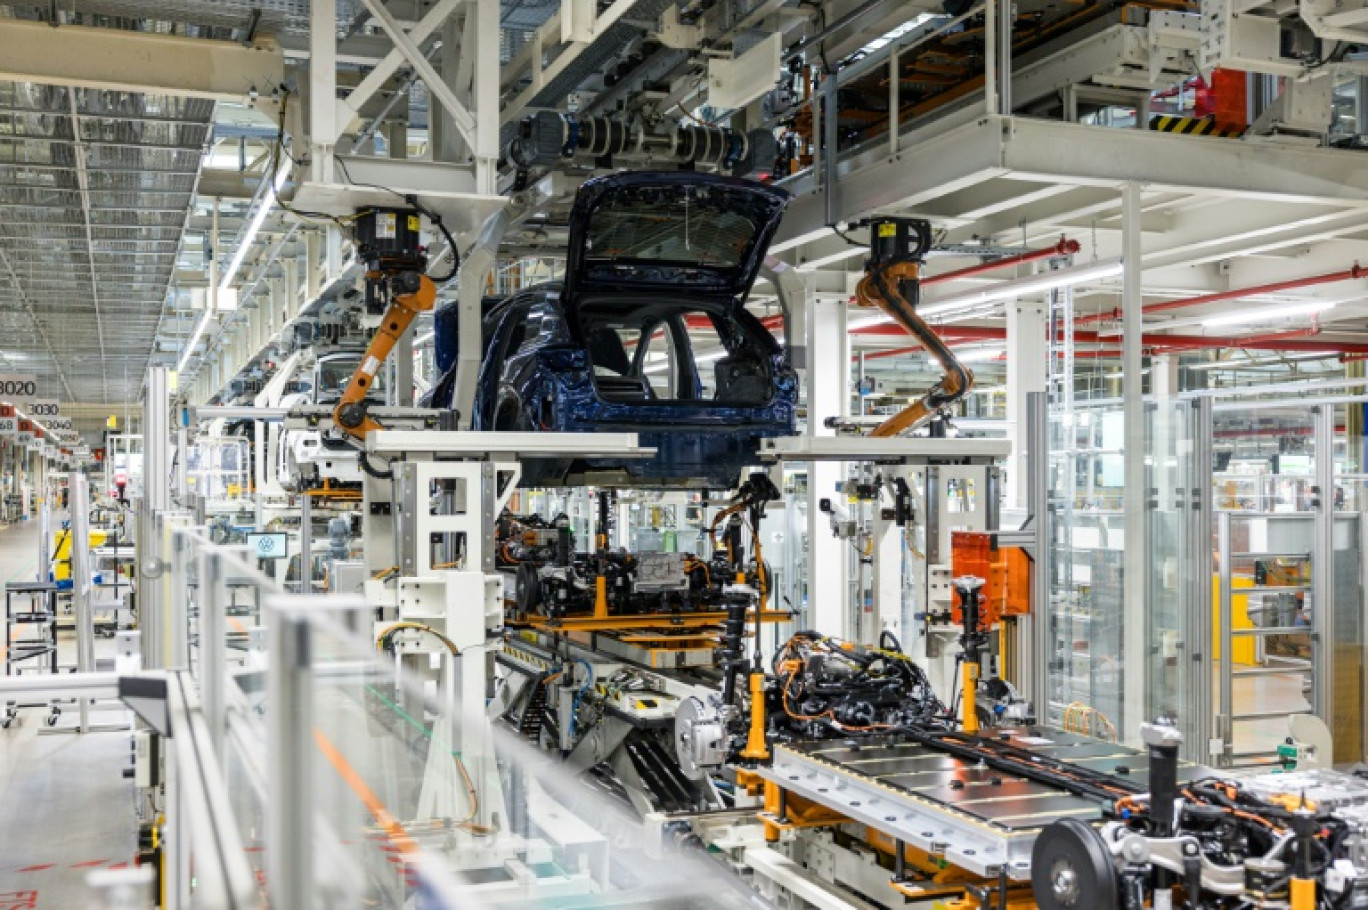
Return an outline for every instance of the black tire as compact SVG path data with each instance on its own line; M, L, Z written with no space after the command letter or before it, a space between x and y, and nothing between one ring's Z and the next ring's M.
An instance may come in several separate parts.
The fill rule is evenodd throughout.
M541 594L540 575L535 566L527 561L518 565L515 577L515 599L519 612L524 615L531 615L539 611L542 599Z
M1120 886L1110 853L1100 834L1090 825L1078 819L1057 820L1042 829L1033 846L1031 876L1032 888L1039 910L1120 910Z

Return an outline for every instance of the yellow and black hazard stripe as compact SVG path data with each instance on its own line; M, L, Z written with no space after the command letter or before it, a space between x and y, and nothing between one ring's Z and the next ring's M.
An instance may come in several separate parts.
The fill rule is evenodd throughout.
M1201 135L1234 138L1243 134L1244 129L1235 127L1219 127L1212 118L1194 118L1167 116L1156 116L1150 120L1150 129L1155 131L1188 135Z

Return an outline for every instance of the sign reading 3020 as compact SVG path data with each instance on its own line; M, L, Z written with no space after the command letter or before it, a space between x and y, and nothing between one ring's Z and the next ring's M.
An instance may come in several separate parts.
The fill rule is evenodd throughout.
M0 373L0 399L21 406L35 398L38 392L37 376L33 374L20 374Z

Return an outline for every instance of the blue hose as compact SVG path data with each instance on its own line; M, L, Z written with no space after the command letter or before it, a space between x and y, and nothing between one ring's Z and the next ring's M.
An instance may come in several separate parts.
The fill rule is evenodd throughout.
M569 722L569 734L572 739L574 735L577 713L581 698L588 692L594 682L594 671L592 665L582 658L576 658L576 662L584 666L586 673L586 680L582 687L576 693L572 701L572 710Z

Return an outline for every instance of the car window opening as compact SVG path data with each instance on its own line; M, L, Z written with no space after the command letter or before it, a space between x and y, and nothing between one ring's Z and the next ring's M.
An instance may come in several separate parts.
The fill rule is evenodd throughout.
M768 404L773 394L771 357L777 348L757 322L753 327L708 311L682 306L607 311L586 308L581 319L596 391L603 400L619 403L677 403L702 402L740 406L758 406Z
M758 228L756 222L738 210L725 193L693 192L680 201L674 192L649 189L624 193L603 204L593 215L587 229L586 254L590 260L617 262L644 262L677 263L693 266L735 268L741 264Z
M343 394L363 356L359 353L354 355L327 357L320 359L316 367L317 386L314 397L315 403L327 403L336 401ZM382 396L386 386L385 377L385 370L378 371L367 394L368 398Z

